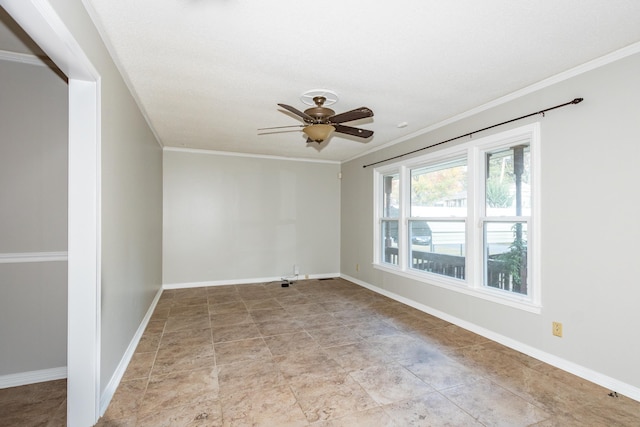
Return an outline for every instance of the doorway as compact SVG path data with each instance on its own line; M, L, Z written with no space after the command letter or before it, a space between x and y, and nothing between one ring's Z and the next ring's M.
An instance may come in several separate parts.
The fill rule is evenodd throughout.
M99 131L100 127L100 77L80 46L50 4L40 0L0 0L0 4L25 31L47 54L56 65L68 78L69 101L68 212L68 306L67 335L67 422L69 426L87 426L95 424L99 416L100 378L99 374L100 326L100 153Z

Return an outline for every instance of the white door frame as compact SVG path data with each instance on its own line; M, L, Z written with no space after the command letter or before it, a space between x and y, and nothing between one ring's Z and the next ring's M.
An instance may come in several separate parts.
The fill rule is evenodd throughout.
M67 425L73 427L85 427L94 425L99 418L100 386L100 268L101 264L100 181L100 77L80 46L53 8L46 0L0 0L2 6L65 74L68 78L69 90L69 165L68 196L68 276Z

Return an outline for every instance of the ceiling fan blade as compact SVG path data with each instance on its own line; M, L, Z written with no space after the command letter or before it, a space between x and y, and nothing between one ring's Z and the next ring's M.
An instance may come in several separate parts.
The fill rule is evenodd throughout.
M305 113L300 111L293 107L285 104L276 104L283 108L300 117L306 122L308 122L312 123L316 120L314 118Z
M341 113L328 118L331 123L340 123L347 122L364 118L372 117L374 114L372 110L366 107L361 107L356 109Z
M374 132L370 130L362 129L348 126L337 124L333 124L336 132L347 134L353 136L364 138L368 138L372 136Z
M307 125L290 125L286 126L271 127L263 128L259 128L256 130L264 130L279 129L297 127L304 127Z

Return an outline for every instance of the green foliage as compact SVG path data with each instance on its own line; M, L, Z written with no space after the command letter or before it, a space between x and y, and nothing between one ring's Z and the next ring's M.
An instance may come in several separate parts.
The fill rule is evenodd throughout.
M502 254L497 258L504 263L507 270L511 277L513 289L514 292L521 293L526 293L526 282L523 282L523 277L526 281L527 261L527 241L522 238L522 223L516 223L512 228L514 235L514 239L509 247L509 251Z
M426 173L417 174L412 177L411 192L412 204L422 206L435 206L437 203L466 190L466 167L457 166Z
M511 195L508 182L502 181L502 183L499 179L491 178L486 181L486 197L488 206L495 208L507 208L512 205L514 197Z

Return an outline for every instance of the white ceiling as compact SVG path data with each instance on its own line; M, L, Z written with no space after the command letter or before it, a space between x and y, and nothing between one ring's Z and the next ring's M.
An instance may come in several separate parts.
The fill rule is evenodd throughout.
M163 146L342 161L425 128L614 51L640 41L640 0L456 0L396 0L388 3L365 0L325 0L320 2L235 0L84 0L116 61ZM346 124L376 131L368 143L336 134L323 145L308 144L300 129L260 136L257 128L301 124L299 120L275 105L282 102L303 111L306 107L299 96L312 88L336 91L340 100L330 107L338 113L365 105L373 110L375 117ZM396 127L400 122L408 122L405 128Z

